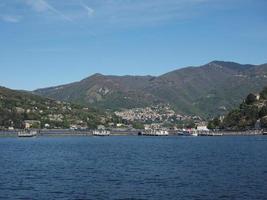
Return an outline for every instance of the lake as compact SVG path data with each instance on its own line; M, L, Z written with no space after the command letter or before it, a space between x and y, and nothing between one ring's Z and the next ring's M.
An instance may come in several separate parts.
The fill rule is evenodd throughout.
M221 137L158 137L124 136L99 137L85 136L66 136L64 137L8 138L0 138L0 199L37 199L119 199L169 199L198 200L230 199L251 200L267 198L267 136Z

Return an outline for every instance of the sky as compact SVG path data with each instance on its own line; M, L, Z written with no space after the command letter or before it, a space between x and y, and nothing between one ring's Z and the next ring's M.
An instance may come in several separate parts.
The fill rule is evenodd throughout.
M234 61L244 64L260 64L267 63L267 0L261 0L0 0L0 85L14 89L33 90L39 88L59 85L81 80L95 73L100 73L108 75L160 75L182 67L203 65L214 60Z

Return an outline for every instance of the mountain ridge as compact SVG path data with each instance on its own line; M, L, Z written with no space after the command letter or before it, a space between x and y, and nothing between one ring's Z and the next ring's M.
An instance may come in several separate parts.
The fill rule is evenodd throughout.
M59 100L69 101L85 105L89 105L102 108L116 110L123 108L127 108L142 107L161 103L165 104L169 104L179 112L192 115L197 114L203 116L212 116L224 113L240 103L247 93L256 91L262 89L267 83L267 64L257 65L245 64L241 64L233 62L219 61L216 60L198 67L194 66L182 68L168 72L159 76L135 76L127 75L123 76L105 75L98 73L76 82L64 85L53 87L35 90L34 93Z

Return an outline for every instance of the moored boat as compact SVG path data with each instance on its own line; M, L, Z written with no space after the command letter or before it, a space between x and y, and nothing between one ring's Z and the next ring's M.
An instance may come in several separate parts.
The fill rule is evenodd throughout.
M24 131L19 131L18 133L18 137L32 137L37 136L37 131L35 130L22 130Z
M223 136L223 134L221 133L213 133L212 136Z
M110 131L106 130L94 130L93 133L94 136L109 136L110 135Z
M199 132L198 135L201 136L223 136L223 133L217 132Z
M180 136L191 136L191 133L188 131L179 131L177 134Z
M150 130L145 130L145 131L140 133L139 135L148 136L168 136L169 134L170 133L166 130L158 129L148 129Z
M196 131L195 131L188 129L189 130L184 129L176 134L178 134L178 136L198 136L198 132Z
M195 130L194 133L193 131L191 135L194 136L198 136L198 134Z

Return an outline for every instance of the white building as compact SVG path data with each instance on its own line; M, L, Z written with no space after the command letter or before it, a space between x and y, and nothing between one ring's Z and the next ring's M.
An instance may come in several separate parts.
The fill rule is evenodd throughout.
M99 130L104 130L105 128L105 126L103 125L98 125L97 128Z
M197 126L197 131L209 131L209 130L206 125L201 125Z

